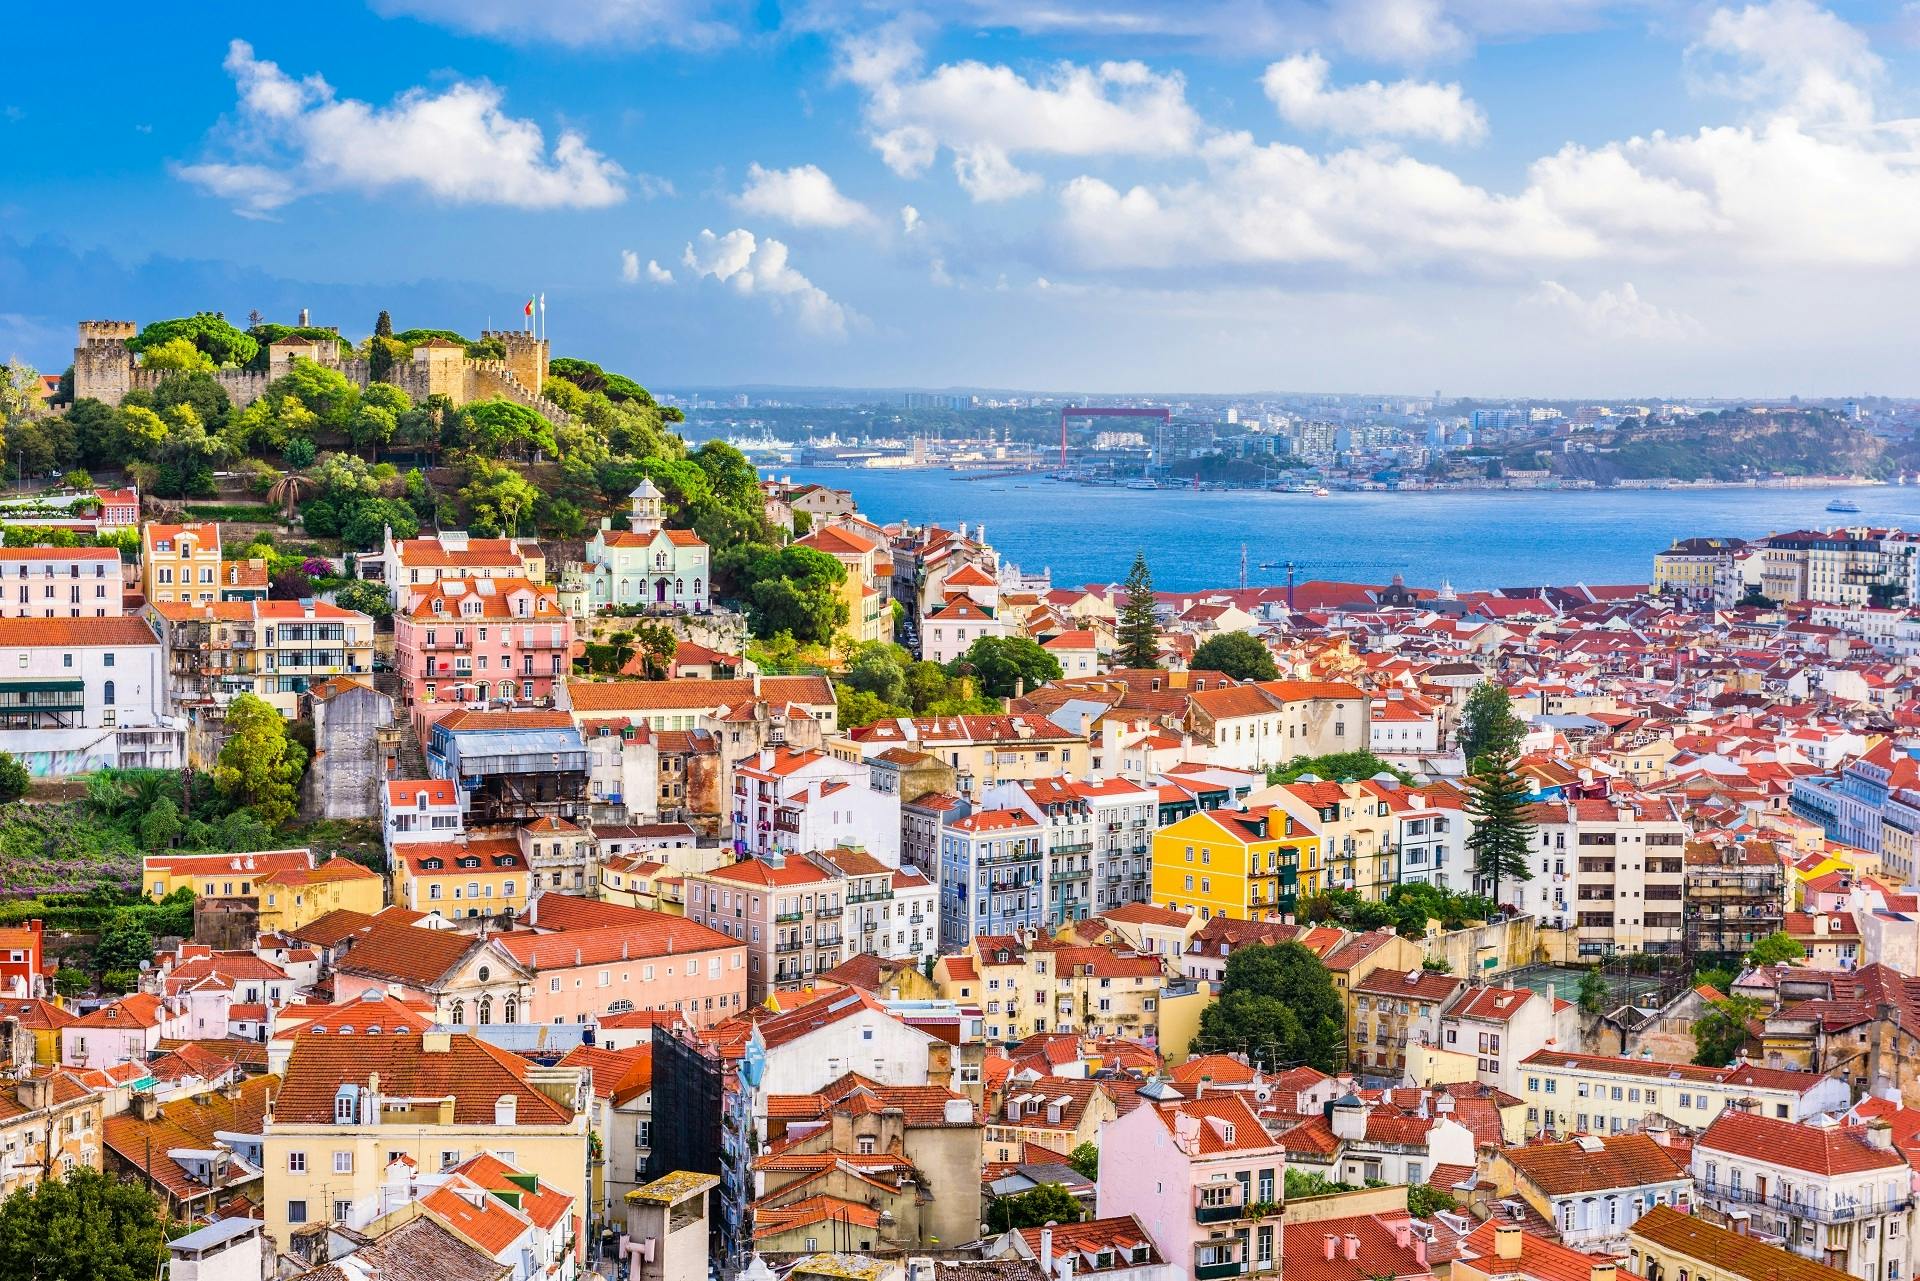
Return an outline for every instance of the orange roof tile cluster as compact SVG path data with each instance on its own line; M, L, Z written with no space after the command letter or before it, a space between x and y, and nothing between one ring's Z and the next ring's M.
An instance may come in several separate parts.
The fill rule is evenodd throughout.
M1734 1108L1724 1109L1695 1141L1695 1148L1763 1159L1828 1177L1906 1165L1902 1154L1872 1145L1866 1127L1808 1125L1772 1118Z
M1639 1187L1691 1178L1686 1167L1675 1159L1670 1150L1646 1134L1624 1134L1603 1138L1518 1146L1505 1149L1503 1155L1519 1173L1549 1197L1610 1189Z
M334 1125L334 1102L342 1084L364 1088L376 1072L382 1097L421 1099L453 1098L455 1124L492 1126L496 1100L506 1095L516 1099L516 1121L521 1126L560 1126L572 1123L572 1112L527 1082L528 1062L465 1033L445 1033L445 1048L428 1049L428 1034L402 1029L362 1035L326 1033L311 1027L296 1039L286 1065L284 1083L275 1100L275 1117L285 1124Z

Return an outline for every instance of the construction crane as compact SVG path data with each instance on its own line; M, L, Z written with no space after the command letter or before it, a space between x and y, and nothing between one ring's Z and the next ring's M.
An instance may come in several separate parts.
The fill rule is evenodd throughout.
M1264 562L1259 567L1263 569L1284 568L1286 572L1287 605L1290 611L1294 606L1294 594L1297 577L1302 573L1375 572L1385 570L1397 573L1407 567L1408 561L1372 560L1357 559L1349 560L1319 560L1306 561Z

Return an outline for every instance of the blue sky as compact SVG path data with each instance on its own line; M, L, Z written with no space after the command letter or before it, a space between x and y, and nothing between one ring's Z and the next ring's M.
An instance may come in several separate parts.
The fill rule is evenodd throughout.
M0 92L0 134L12 171L0 192L0 353L64 366L76 317L151 318L205 307L290 321L300 306L358 336L384 306L402 327L512 324L528 291L545 291L554 344L663 387L733 383L1008 387L1097 392L1296 390L1553 395L1920 394L1906 305L1920 279L1920 99L1914 90L1920 2L1692 4L1682 0L953 0L916 9L852 0L375 0L370 5L129 7L75 29L58 6L30 5L14 21L17 47L89 53L18 60Z

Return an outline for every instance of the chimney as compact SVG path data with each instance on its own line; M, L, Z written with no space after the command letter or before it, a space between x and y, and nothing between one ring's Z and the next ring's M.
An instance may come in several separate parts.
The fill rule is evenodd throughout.
M147 1090L132 1095L133 1112L140 1121L152 1121L157 1117L158 1103L156 1096Z
M421 1033L421 1052L427 1054L444 1054L450 1052L450 1033L429 1031Z
M1589 1281L1616 1281L1618 1272L1617 1263L1610 1261L1594 1263L1590 1269Z
M1051 1275L1053 1271L1053 1230L1057 1225L1057 1221L1049 1220L1042 1228L1038 1256L1038 1261L1042 1275Z
M1885 1151L1891 1151L1893 1147L1892 1127L1885 1120L1875 1119L1866 1128L1866 1138L1873 1147Z
M1345 1261L1357 1261L1360 1247L1360 1241L1356 1233L1346 1233L1343 1239Z
M1496 1229L1496 1254L1498 1258L1511 1260L1520 1258L1523 1250L1523 1229L1517 1224L1500 1224Z
M1423 1269L1428 1267L1427 1252L1427 1243L1424 1237L1415 1236L1412 1241L1412 1245L1416 1266Z
M17 1081L16 1092L19 1106L26 1111L39 1111L50 1104L52 1082L50 1077L28 1077Z
M1411 1234L1410 1221L1399 1221L1394 1224L1392 1229L1397 1249L1404 1250L1408 1247Z
M1324 1258L1330 1262L1337 1257L1339 1238L1334 1234L1328 1233L1323 1235Z

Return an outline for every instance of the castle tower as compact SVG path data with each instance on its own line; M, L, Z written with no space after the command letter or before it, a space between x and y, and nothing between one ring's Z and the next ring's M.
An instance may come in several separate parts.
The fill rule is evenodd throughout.
M631 494L630 526L635 533L651 537L663 527L662 504L662 494L649 478L644 478Z
M412 355L415 376L407 390L419 401L433 395L445 396L456 406L465 403L465 370L466 350L464 346L436 336L414 347Z
M541 396L549 364L549 344L547 340L522 331L485 331L481 337L500 341L504 349L506 367L518 382L535 396Z
M95 399L117 407L131 386L134 357L127 343L138 333L135 322L102 320L78 322L74 359L74 395L76 399Z

